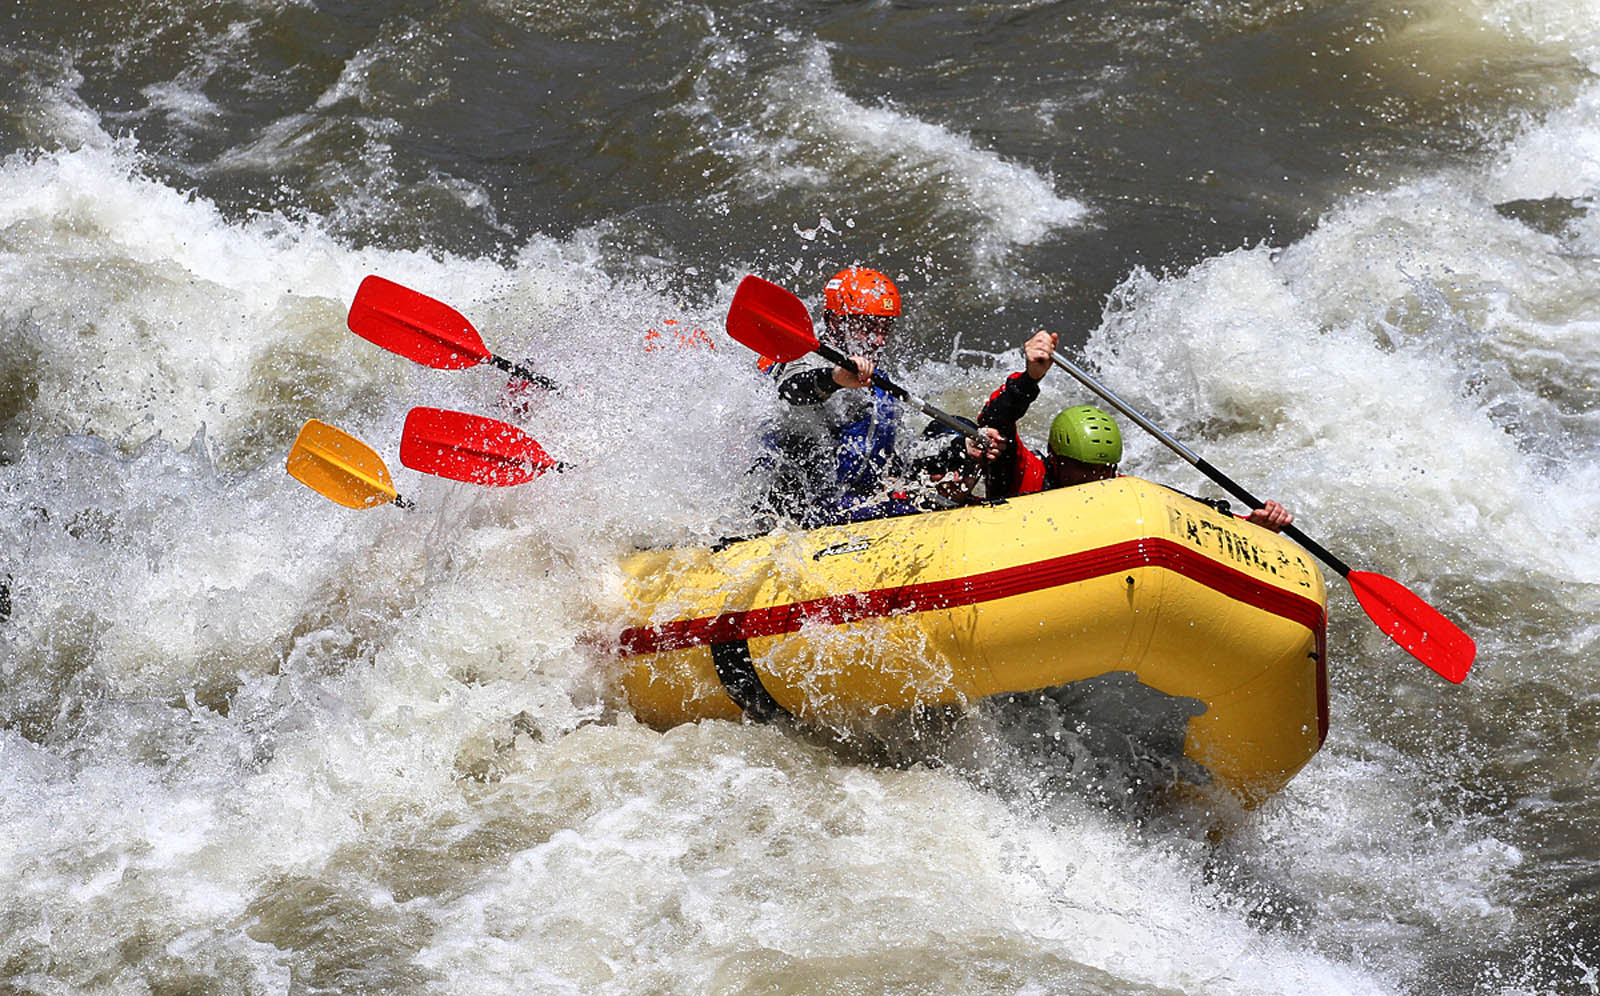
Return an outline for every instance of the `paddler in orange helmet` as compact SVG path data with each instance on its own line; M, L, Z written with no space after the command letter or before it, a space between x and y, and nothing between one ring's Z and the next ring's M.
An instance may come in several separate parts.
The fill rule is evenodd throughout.
M810 404L825 401L838 388L871 388L876 359L885 347L901 310L901 296L890 279L878 271L862 267L851 267L837 273L824 287L824 325L831 339L847 352L854 368L838 366L801 371L783 379L780 390L791 404Z
M902 308L901 294L890 279L879 271L854 265L835 274L824 286L823 315L826 337L850 358L851 366L808 367L790 374L780 365L768 365L768 373L779 380L779 396L789 405L787 416L768 441L776 456L768 502L772 510L808 528L823 524L853 521L910 511L916 508L905 498L889 494L888 485L900 468L895 446L903 406L871 381L877 359L887 344Z

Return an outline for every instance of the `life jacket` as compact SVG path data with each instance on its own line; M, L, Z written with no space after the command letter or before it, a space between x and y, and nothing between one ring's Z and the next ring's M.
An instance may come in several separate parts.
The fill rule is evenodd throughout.
M898 401L876 385L862 392L870 401L859 418L834 427L829 453L817 453L814 458L820 462L811 492L802 499L809 507L788 509L807 526L854 521L902 513L912 508L908 499L885 495L885 479L894 459L897 430ZM764 434L765 466L787 459L806 459L802 453L784 453L776 432ZM762 357L757 366L773 380L781 379L787 366Z
M898 401L876 385L871 391L871 405L862 417L839 427L836 454L835 480L838 486L838 509L841 518L850 519L863 505L876 504L883 499L884 477L895 452Z
M1020 439L1016 439L1015 451L1016 455L1015 477L1018 495L1031 494L1044 490L1046 485L1046 466L1044 460L1036 453L1021 443Z

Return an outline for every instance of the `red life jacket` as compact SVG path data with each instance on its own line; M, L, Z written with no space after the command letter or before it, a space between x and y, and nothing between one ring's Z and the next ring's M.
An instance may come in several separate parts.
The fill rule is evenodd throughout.
M1014 437L1015 442L1017 494L1021 495L1034 493L1044 490L1046 479L1046 465L1042 458Z

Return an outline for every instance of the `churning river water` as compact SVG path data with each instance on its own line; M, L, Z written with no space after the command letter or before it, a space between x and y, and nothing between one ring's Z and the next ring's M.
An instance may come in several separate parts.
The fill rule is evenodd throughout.
M511 994L1596 993L1600 986L1600 9L1595 0L883 2L153 0L9 1L0 12L0 861L0 994L407 993ZM1252 490L1284 499L1306 531L1352 564L1399 578L1477 637L1480 657L1465 685L1449 686L1378 634L1337 578L1331 581L1331 734L1321 754L1268 804L1217 824L1179 807L1115 805L1117 771L1031 746L1026 718L988 715L957 760L890 763L776 727L714 722L657 732L632 720L603 647L619 555L637 546L711 540L745 507L752 432L774 400L722 323L737 278L756 271L815 301L823 278L849 262L885 269L904 290L907 313L886 369L942 407L972 413L1041 326L1152 419ZM401 419L414 404L493 413L504 376L418 367L346 332L345 311L365 274L378 273L460 308L498 353L529 360L568 388L536 401L522 424L573 469L517 488L478 489L408 472L395 463ZM348 429L385 455L415 510L339 508L284 475L289 443L312 416ZM1188 466L1130 427L1125 471L1213 494ZM1036 441L1057 407L1091 399L1056 373L1023 428ZM695 328L716 348L662 348L650 331Z

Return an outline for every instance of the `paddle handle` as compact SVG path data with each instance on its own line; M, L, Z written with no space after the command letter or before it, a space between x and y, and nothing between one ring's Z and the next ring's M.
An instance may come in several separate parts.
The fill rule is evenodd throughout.
M872 379L874 384L892 396L917 408L925 414L949 428L986 446L986 439L980 430L940 410L896 384L880 372L875 370ZM828 344L818 342L815 351L829 362L859 374L859 369L853 360Z
M511 373L536 386L545 390L554 391L558 390L557 384L548 378L500 356L491 354L490 359L495 366L506 372Z
M1202 473L1253 510L1263 507L1263 503L1243 487L1164 431L1110 390L1099 383L1086 372L1059 353L1052 353L1053 361L1096 394L1180 456ZM1347 577L1352 569L1341 560L1293 525L1283 526L1281 532L1289 536L1343 577Z

